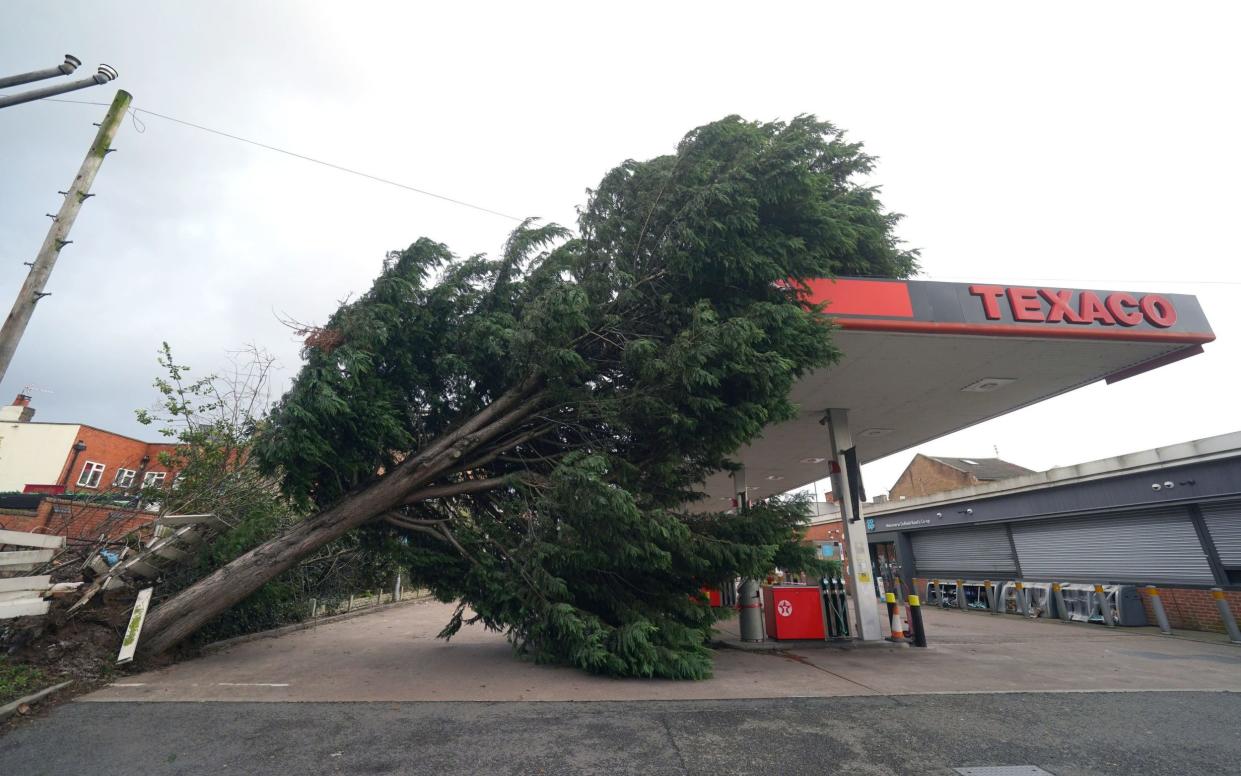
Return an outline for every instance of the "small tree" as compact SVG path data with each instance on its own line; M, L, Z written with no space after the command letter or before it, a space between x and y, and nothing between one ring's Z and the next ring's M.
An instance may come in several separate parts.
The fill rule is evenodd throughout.
M302 516L283 494L278 480L261 472L253 459L254 442L266 425L266 413L271 405L269 387L275 358L254 346L234 354L227 371L190 380L190 367L177 363L168 344L164 342L157 358L164 373L154 383L161 397L157 409L137 411L139 422L159 427L159 433L177 444L161 455L161 464L179 474L173 483L142 488L141 499L166 514L212 513L230 525L188 561L168 567L157 586L157 602L170 597L265 542L281 535L296 525ZM390 537L356 534L341 538L304 557L299 563L205 625L200 634L203 639L225 638L305 618L311 597L321 601L346 597L356 591L375 589L393 579L396 569L396 542Z
M157 426L159 433L177 445L161 454L161 464L178 475L172 483L143 489L143 499L159 503L162 511L177 513L216 511L223 515L239 515L251 511L258 500L266 510L278 506L271 498L279 495L278 483L259 472L252 462L252 446L271 402L269 384L275 358L254 346L233 355L231 369L223 375L212 374L191 381L188 366L176 363L168 342L163 343L156 359L164 373L153 382L161 397L156 408L136 411L138 421L144 425Z
M857 182L873 161L832 126L805 116L789 122L755 123L731 117L691 131L671 156L622 164L606 176L579 215L578 233L528 220L513 232L500 257L458 259L443 245L424 238L389 256L371 291L340 309L307 339L306 364L256 442L263 471L280 477L285 493L312 516L152 611L144 644L152 652L170 646L307 555L361 526L381 521L409 538L405 559L443 598L456 598L535 655L610 674L695 677L710 670L702 645L712 615L692 600L701 584L809 560L799 547L802 508L773 502L741 516L690 513L700 483L770 423L794 416L788 390L799 376L836 359L828 319L802 302L801 280L837 275L904 276L916 265L892 234L898 216L883 211L874 190ZM463 607L444 633L454 633L467 615Z

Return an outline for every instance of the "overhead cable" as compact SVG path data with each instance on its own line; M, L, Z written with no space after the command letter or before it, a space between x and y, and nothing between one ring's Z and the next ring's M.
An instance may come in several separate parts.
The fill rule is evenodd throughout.
M131 111L137 127L137 114L142 113L209 133L254 146L381 183L496 216L519 222L524 219L469 202L433 192L386 178L254 140L143 108L133 107ZM109 103L78 100L50 99L44 101L105 106ZM146 131L144 125L139 131Z

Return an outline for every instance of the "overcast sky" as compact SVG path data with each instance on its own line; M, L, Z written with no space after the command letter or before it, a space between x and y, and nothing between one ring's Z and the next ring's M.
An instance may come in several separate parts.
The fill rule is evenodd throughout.
M839 124L881 159L874 177L889 208L907 214L899 234L921 252L925 278L1014 282L1197 294L1219 339L1203 355L1112 386L1095 385L928 444L923 452L964 457L995 454L1037 470L1241 429L1236 387L1241 356L1241 275L1236 234L1241 205L1241 131L1237 95L1239 12L1233 4L1041 3L719 3L507 4L325 3L10 2L0 25L0 75L53 66L69 51L84 60L81 76L106 61L141 107L519 216L538 216L570 224L587 188L619 161L668 153L686 130L731 113L768 121L810 112ZM229 351L254 342L280 357L282 383L298 369L298 342L277 318L322 322L345 296L366 290L386 252L428 235L465 254L496 251L514 222L147 116L142 127L126 122L86 204L0 391L2 401L32 384L39 420L81 422L149 438L132 413L154 402L155 353L162 339L201 374L219 368ZM105 109L43 102L0 110L0 303L7 309L43 236ZM869 492L883 492L896 480L912 450L865 467ZM104 85L67 97L108 102L115 89Z

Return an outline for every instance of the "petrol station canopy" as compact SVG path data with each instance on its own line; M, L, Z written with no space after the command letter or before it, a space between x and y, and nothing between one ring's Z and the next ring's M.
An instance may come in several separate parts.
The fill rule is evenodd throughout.
M835 365L805 375L793 388L791 397L800 409L796 418L767 427L761 437L737 453L752 502L827 477L828 437L822 422L827 409L846 409L859 463L866 463L1100 380L1111 383L1200 353L1215 338L1198 300L1191 295L919 281L843 278L808 282L807 301L824 306L835 325L833 340L843 356ZM704 484L708 498L695 504L696 509L717 510L734 496L730 475L718 472Z

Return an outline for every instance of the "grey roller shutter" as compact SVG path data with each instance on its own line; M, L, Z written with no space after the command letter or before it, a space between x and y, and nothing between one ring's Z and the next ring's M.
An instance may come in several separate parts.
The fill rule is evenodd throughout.
M926 575L1016 574L1016 566L1006 529L1002 526L979 526L967 528L916 532L910 535L918 574Z
M1106 517L1088 517L1013 525L1013 539L1024 576L1031 579L1059 580L1063 579L1101 582L1177 582L1211 584L1214 578L1204 551L1187 512L1180 508Z
M1210 536L1216 548L1222 563L1225 567L1234 568L1241 567L1241 502L1230 502L1202 506L1203 518Z

